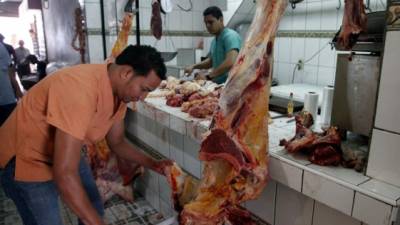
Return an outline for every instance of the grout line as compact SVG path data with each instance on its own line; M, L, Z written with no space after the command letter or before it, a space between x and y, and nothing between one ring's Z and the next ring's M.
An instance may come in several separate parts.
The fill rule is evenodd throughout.
M316 200L313 200L313 207L311 221L311 225L313 225L314 221L314 216L315 210Z
M353 217L354 208L355 204L355 199L356 191L353 191L353 199L352 203L351 214L350 213L351 217Z

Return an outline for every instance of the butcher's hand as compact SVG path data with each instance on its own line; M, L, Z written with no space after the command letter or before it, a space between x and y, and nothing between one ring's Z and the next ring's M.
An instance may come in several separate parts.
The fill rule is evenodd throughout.
M209 72L202 71L197 73L196 72L195 79L198 80L207 80L207 75L209 75Z
M152 169L158 173L165 176L166 174L166 169L171 166L173 165L173 161L168 159L164 160L160 160L155 162Z
M192 73L194 69L194 68L193 64L192 66L189 66L184 69L184 73L188 75L186 76L190 76Z

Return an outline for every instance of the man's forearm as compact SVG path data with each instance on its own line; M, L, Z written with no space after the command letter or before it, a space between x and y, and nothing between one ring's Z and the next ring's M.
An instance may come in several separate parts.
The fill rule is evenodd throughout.
M55 182L57 186L61 196L64 201L84 223L86 225L104 225L100 216L91 204L88 198L86 193L83 188L78 174L72 174L67 172L62 174L55 174Z
M193 68L196 69L208 69L212 67L212 64L210 58L207 58L207 59L199 63L194 65Z
M137 163L141 165L150 169L154 169L155 165L158 162L145 153L135 148L124 140L117 144L118 145L110 146L110 147L118 156L129 161Z

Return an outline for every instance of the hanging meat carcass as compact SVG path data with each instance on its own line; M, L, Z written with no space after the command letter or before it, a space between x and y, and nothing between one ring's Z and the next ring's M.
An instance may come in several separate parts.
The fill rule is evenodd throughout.
M338 38L337 42L343 49L347 50L351 50L352 46L356 43L359 33L366 29L366 25L367 19L363 2L363 0L345 0L345 6L341 29Z
M267 122L268 98L270 91L270 85L274 40L279 21L287 5L287 0L265 0L257 2L257 9L245 43L239 54L238 59L229 74L229 78L218 102L218 108L213 118L213 126L210 133L201 144L200 159L205 162L202 179L198 184L189 176L187 176L175 165L169 169L168 178L172 188L176 209L181 210L180 217L180 224L191 225L210 225L227 223L232 224L252 224L250 214L237 207L241 202L256 198L266 185L268 176L268 126Z

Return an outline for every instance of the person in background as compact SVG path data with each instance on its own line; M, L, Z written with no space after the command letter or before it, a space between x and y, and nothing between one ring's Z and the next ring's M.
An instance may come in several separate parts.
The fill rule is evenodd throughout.
M197 78L211 80L219 84L224 83L228 76L229 71L235 62L241 47L241 39L239 34L233 30L224 26L224 23L222 11L216 6L210 6L203 13L205 25L209 33L215 36L211 44L209 53L207 58L203 61L185 68L185 73L191 74L194 69L206 69L213 68L210 73L201 73L197 75Z
M6 48L3 44L0 44L0 128L4 122L9 116L16 106L17 104L17 99L22 97L23 93L18 84L16 80L14 67L12 65L10 55Z
M46 61L39 61L35 55L30 55L26 57L26 61L31 64L36 64L36 72L38 77L38 81L42 80L46 75L46 68L47 64Z
M5 37L0 33L0 43L3 44L6 48L9 54L12 59L14 65L16 65L17 64L16 59L16 54L14 48L10 45L4 42Z
M22 78L22 77L30 74L31 73L29 63L26 62L26 58L29 54L30 56L30 51L26 48L24 46L24 41L22 40L18 41L19 47L15 49L16 58L17 66L17 71L20 78Z
M165 176L166 168L172 165L172 161L168 160L157 161L146 154L136 149L126 141L124 133L124 118L128 103L143 100L148 93L158 87L162 80L166 79L166 67L159 52L150 46L134 46L130 45L116 58L115 63L105 64L82 64L58 70L52 75L40 82L25 95L7 120L0 129L0 167L4 169L0 179L5 194L13 200L24 223L29 224L51 225L62 224L58 202L58 195L79 218L79 224L104 225L102 217L104 213L103 204L91 171L81 151L82 147L85 143L95 143L105 138L111 150L124 160L138 163Z

